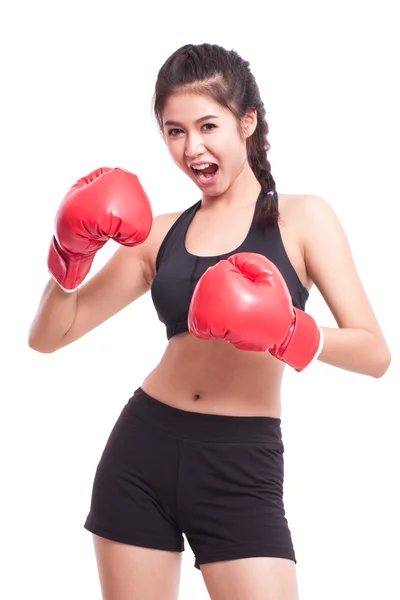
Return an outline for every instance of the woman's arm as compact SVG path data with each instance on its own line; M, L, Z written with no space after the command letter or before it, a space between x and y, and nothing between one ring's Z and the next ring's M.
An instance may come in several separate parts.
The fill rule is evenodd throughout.
M327 202L316 196L305 196L301 203L300 212L302 239L306 269L309 276L321 293L332 313L339 329L322 327L324 335L324 344L318 359L324 362L340 368L378 378L384 375L391 362L391 355L385 339L359 277L347 238L338 218Z
M28 345L33 349L39 352L48 353L53 352L57 347L61 339L70 328L76 316L78 290L68 293L63 290L53 278L50 278L44 290L35 315L29 330Z
M113 316L149 290L154 276L154 260L162 240L180 213L167 213L155 217L148 238L141 244L135 247L119 246L105 265L90 279L74 292L70 293L64 292L53 279L49 281L44 291L29 332L29 346L38 352L51 353L77 340Z
M150 287L145 278L144 264L142 260L143 244L132 248L120 246L101 270L74 292L70 293L63 291L53 279L48 282L41 299L29 332L29 346L38 352L51 353L75 341L111 317L146 292Z

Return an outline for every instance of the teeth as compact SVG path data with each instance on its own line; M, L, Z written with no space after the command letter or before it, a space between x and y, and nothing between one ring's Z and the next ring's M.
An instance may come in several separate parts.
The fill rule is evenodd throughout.
M206 168L212 164L213 163L203 163L192 167L195 169L198 170L202 170Z

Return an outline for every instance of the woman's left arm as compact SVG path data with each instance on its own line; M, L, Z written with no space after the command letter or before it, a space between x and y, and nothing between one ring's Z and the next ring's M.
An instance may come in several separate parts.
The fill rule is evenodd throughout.
M323 362L343 369L377 378L382 377L390 365L391 355L388 346L359 277L345 232L338 218L328 203L318 196L305 196L301 209L301 226L305 265L309 276L323 296L339 328L321 327L324 335L323 348L317 359Z

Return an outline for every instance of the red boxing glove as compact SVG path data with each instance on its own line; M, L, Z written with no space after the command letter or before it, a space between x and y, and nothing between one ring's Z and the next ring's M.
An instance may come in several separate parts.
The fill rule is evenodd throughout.
M253 253L238 253L208 269L198 282L193 294L189 310L189 331L201 339L222 339L231 343L240 349L254 351L268 351L275 357L291 366L297 371L303 370L321 352L323 340L322 332L311 316L293 306L286 283L276 266L264 256Z
M136 175L122 169L100 168L83 177L68 191L57 212L55 222L55 233L48 254L48 270L63 290L71 292L78 288L90 270L95 254L110 239L127 246L134 246L143 242L149 234L152 223L152 212L149 200Z

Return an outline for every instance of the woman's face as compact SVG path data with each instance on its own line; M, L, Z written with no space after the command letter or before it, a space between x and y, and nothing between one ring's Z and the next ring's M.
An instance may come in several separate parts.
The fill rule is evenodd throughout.
M238 123L233 114L206 96L189 93L179 93L169 97L164 107L163 118L163 132L166 143L172 158L179 168L194 181L204 194L213 196L221 194L227 190L245 168L250 168L247 161L246 141L240 134ZM250 119L249 135L253 132L256 123L252 123L256 117L253 115Z

